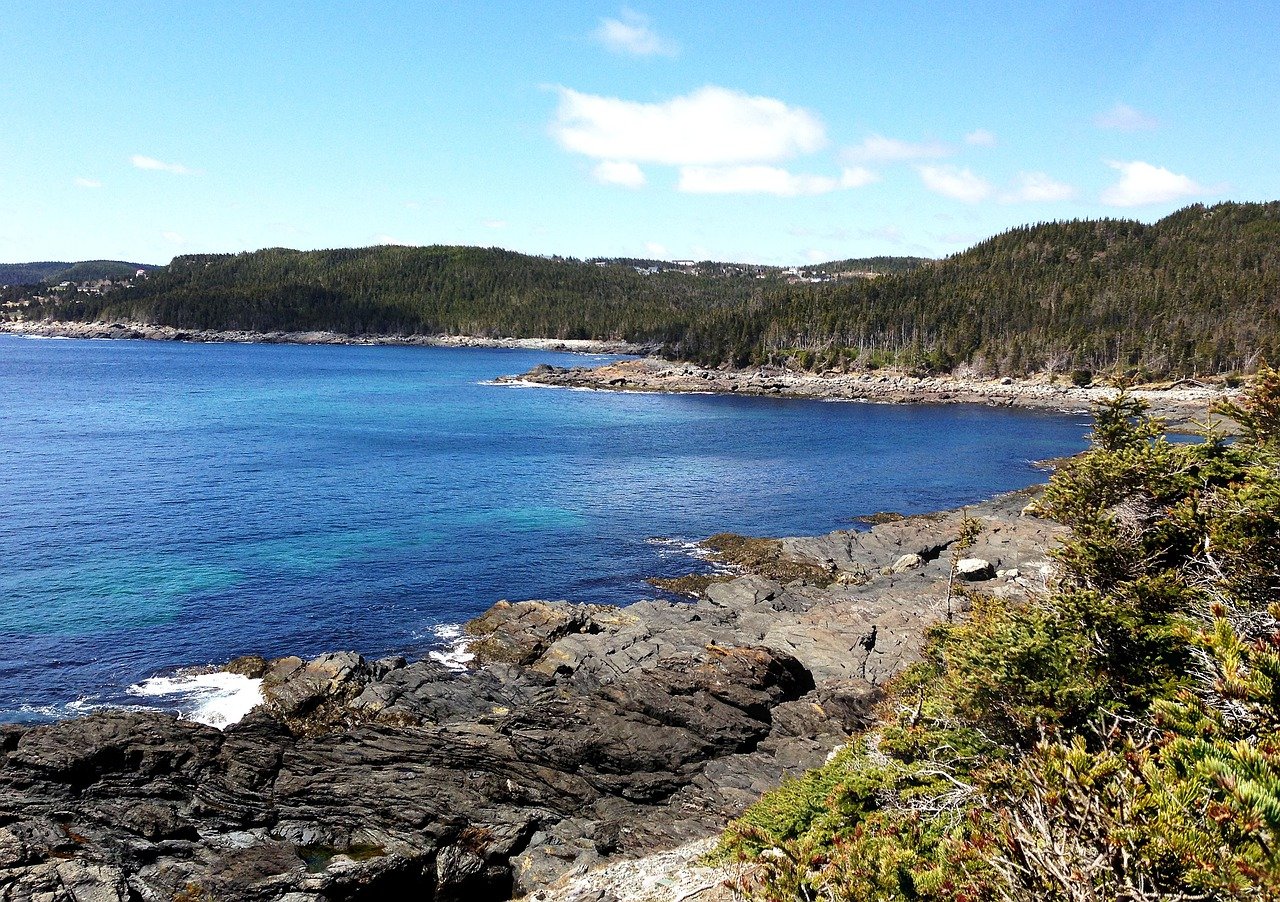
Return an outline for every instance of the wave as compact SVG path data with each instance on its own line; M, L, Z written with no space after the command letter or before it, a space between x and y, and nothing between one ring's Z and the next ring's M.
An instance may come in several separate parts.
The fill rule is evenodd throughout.
M474 655L469 652L470 638L465 635L461 626L456 624L443 624L434 627L432 631L435 638L443 647L429 652L428 657L450 669L461 672L466 671L470 662L474 659Z
M681 557L694 559L704 566L703 572L714 574L734 574L740 572L739 568L718 560L715 552L708 548L701 542L668 537L650 537L645 539L645 543L657 547L659 558Z
M223 671L192 671L152 677L129 687L126 691L131 696L166 701L165 708L177 710L179 716L221 729L238 722L263 700L261 689L262 680Z

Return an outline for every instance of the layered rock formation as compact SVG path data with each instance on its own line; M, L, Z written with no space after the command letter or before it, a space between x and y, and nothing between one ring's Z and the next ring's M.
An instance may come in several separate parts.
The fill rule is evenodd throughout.
M955 513L883 523L869 532L846 531L776 543L778 557L820 577L783 583L750 573L710 586L693 602L644 602L621 608L541 602L500 603L469 625L475 667L460 675L433 661L366 660L355 654L233 662L236 671L263 678L264 705L224 732L160 714L115 711L41 727L0 726L0 900L245 900L279 902L404 898L501 899L546 888L604 861L637 856L707 837L778 781L820 762L866 717L884 682L917 658L924 629L963 605L948 596L961 517ZM991 592L1022 594L1037 591L1055 526L1019 513L1028 498L1020 493L974 507L985 529L963 557L984 562L970 574Z

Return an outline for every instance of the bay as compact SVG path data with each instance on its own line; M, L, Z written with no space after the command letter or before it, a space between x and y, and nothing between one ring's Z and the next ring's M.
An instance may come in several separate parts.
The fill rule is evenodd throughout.
M686 572L693 565L679 544L724 530L757 535L813 534L850 526L852 516L882 510L916 513L958 506L1044 479L1031 462L1081 450L1089 424L1077 416L966 406L891 406L718 396L630 394L505 387L486 383L498 374L523 372L536 364L579 365L584 357L540 351L393 347L203 344L133 341L30 340L0 335L0 720L38 720L115 704L175 705L127 691L149 677L248 653L309 655L339 649L421 656L497 599L552 598L615 604L659 596L643 579Z

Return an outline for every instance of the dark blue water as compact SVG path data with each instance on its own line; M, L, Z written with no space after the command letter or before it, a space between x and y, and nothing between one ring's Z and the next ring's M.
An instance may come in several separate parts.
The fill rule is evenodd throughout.
M557 598L622 604L655 595L644 577L688 571L691 562L650 537L692 539L725 530L761 535L817 533L847 525L850 516L886 509L911 513L951 507L1040 480L1030 461L1080 450L1087 427L1078 417L967 407L887 406L704 396L665 396L497 387L482 382L541 363L581 363L583 358L545 352L368 347L209 345L123 341L36 341L0 336L0 720L53 712L73 700L121 701L124 688L156 673L249 653L306 655L333 649L421 654L437 641L436 627L468 619L501 598Z

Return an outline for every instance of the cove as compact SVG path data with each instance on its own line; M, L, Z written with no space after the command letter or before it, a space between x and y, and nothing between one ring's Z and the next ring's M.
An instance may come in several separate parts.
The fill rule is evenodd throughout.
M543 351L0 338L0 720L40 719L115 704L164 704L126 691L149 677L246 653L311 655L336 649L421 656L439 644L442 631L483 611L498 599L549 598L620 605L658 594L643 579L690 569L679 544L725 530L756 535L814 534L849 526L853 516L887 509L907 514L955 507L1043 480L1032 461L1081 451L1089 424L1080 416L968 406L898 406L717 396L635 394L494 386L488 380L543 364L580 365L584 357Z

